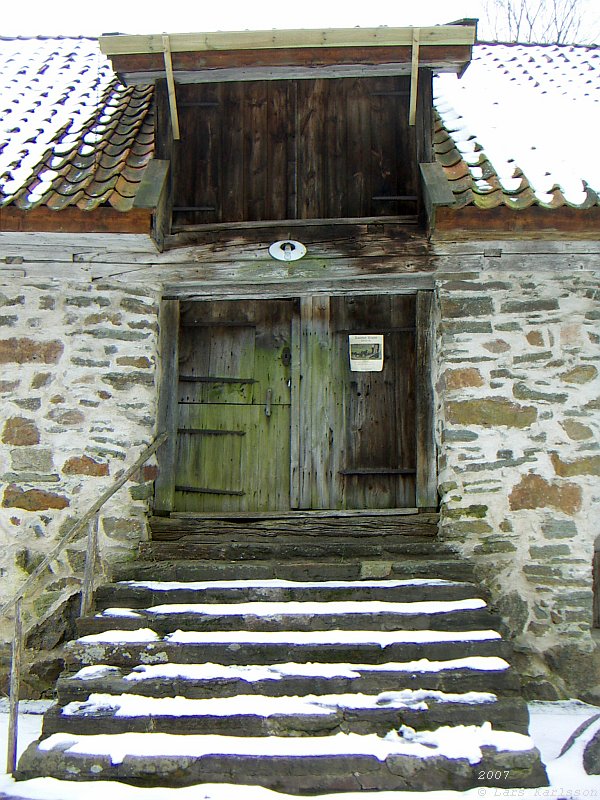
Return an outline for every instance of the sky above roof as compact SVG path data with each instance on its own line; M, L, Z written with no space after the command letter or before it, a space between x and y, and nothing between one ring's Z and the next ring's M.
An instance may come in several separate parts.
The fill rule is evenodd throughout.
M422 0L414 4L404 0L372 0L368 4L358 0L305 0L298 4L261 0L250 3L245 0L222 0L216 3L193 2L189 0L171 0L165 14L165 4L156 0L147 0L142 5L121 0L108 0L92 5L83 4L78 0L63 0L52 4L44 0L24 0L20 3L4 3L0 32L2 36L61 35L96 35L116 32L138 34L143 33L257 29L374 26L382 25L399 26L443 24L464 17L480 18L480 37L486 38L484 0ZM596 0L582 0L586 14L586 29L600 35L600 11Z

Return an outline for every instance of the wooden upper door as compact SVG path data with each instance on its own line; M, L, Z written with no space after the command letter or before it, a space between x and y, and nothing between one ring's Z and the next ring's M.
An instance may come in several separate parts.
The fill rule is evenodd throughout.
M180 317L177 442L174 506L175 511L198 512L284 510L290 509L290 430L291 326L293 301L263 301L186 302L181 304Z

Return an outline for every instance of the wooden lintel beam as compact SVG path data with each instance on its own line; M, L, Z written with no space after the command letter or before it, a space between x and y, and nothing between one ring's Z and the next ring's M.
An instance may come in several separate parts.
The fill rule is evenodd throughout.
M167 34L162 35L163 53L167 82L170 112L173 137L176 141L180 139L180 132L177 108L175 83L171 53L170 38Z
M263 31L219 32L171 34L169 38L171 52L201 52L223 50L289 49L298 48L358 47L397 46L412 44L414 29L410 27L396 28L382 26L374 28L329 29L315 30L273 30ZM100 48L103 53L110 56L138 53L155 53L164 51L162 35L120 35L100 36ZM441 45L472 45L475 41L476 29L474 25L443 25L420 28L420 40L422 44Z
M409 125L413 127L416 123L417 98L418 84L419 54L420 44L420 28L414 28L412 42L411 67L410 100L409 101Z

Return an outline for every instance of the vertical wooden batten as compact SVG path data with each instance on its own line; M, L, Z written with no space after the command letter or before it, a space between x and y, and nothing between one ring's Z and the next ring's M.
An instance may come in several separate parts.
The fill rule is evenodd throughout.
M158 515L167 515L173 510L177 445L178 408L177 406L179 330L179 300L164 300L161 305L159 320L160 339L159 346L159 367L158 432L167 432L169 437L158 451L159 474L155 483L154 513Z
M433 293L428 291L418 291L417 296L416 321L417 338L416 349L416 449L417 453L416 466L416 507L421 508L436 508L438 503L436 456L433 397L433 387L431 375L434 339L433 316Z
M300 424L301 406L301 323L300 316L297 312L292 315L291 328L291 396L290 447L290 509L298 509L302 507L302 484Z
M176 141L180 139L180 134L176 95L176 89L172 61L169 35L165 34L162 37L165 69L167 81L168 91L173 137Z
M410 96L409 109L409 125L414 126L416 122L418 87L419 61L420 37L420 28L414 28L412 34L411 74Z

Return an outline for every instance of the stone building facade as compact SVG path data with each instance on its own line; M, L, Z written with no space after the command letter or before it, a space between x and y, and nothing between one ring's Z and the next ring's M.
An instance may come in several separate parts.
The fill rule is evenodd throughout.
M553 698L556 691L597 693L598 667L593 629L593 565L595 544L598 538L600 456L598 452L600 381L599 375L598 276L594 271L566 277L558 272L505 272L490 268L481 273L441 275L436 285L439 304L437 369L439 472L442 509L441 534L477 565L478 574L489 589L522 656L522 671L532 693ZM548 685L547 668L562 676L565 684Z
M57 198L58 177L47 177L53 161L31 160L37 170L27 184L3 162L0 214L0 601L5 603L74 522L159 433L166 345L160 310L175 297L208 299L295 296L285 280L293 281L297 295L429 291L433 298L434 353L430 363L441 536L474 566L518 651L520 667L529 696L543 698L576 695L599 701L600 665L596 644L597 602L595 551L600 535L600 222L597 196L587 184L578 205L555 188L541 201L523 174L511 190L459 125L453 132L450 115L435 129L436 160L446 174L446 208L432 208L414 241L390 242L377 220L370 220L349 256L334 236L317 242L318 256L296 271L271 260L267 249L279 227L251 237L242 231L204 230L202 243L174 237L162 253L154 244L162 224L160 202L134 207L134 198L148 189L141 177L165 162L155 160L152 88L122 87L103 61L103 101L69 144L72 194ZM24 600L31 645L47 651L69 634L79 591L86 539L83 531L44 574L38 588ZM157 468L154 457L105 506L100 515L100 547L104 568L136 557L138 545L148 538ZM90 162L83 137L92 131L106 152L124 147L122 160ZM74 51L69 70L85 50L78 81L87 80L86 58L99 58L95 43L61 43ZM9 647L11 616L0 623L0 639ZM492 46L485 46L478 57L488 65L498 60ZM38 682L30 676L29 691L40 691L43 667ZM600 91L597 66L591 91ZM530 50L512 66L518 72ZM598 56L577 51L571 58Z

